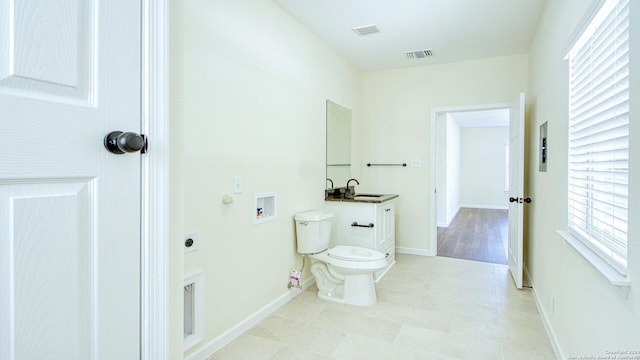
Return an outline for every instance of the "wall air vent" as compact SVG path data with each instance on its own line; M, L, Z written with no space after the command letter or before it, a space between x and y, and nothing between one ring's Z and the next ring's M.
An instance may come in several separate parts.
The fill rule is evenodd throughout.
M360 36L370 35L372 34L379 33L380 31L374 23L370 25L356 27L352 27L353 31Z
M427 50L425 50L411 51L405 52L406 57L409 59L420 59L433 56L433 53L431 49Z

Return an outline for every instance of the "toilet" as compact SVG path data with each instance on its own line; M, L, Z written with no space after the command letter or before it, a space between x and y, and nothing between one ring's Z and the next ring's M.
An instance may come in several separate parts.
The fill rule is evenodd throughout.
M318 290L318 297L324 300L344 304L366 306L375 304L377 300L373 278L373 273L387 266L385 255L379 251L362 247L339 245L329 249L331 233L331 226L334 215L331 211L315 210L296 214L295 217L298 253L307 255L312 259L311 271L315 279Z

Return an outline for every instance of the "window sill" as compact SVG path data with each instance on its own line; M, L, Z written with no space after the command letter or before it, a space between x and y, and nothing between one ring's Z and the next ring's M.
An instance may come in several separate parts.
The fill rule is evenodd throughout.
M628 277L621 274L608 264L600 257L579 240L566 231L559 230L557 231L569 245L581 255L612 284L616 286L627 287L631 285L631 281Z

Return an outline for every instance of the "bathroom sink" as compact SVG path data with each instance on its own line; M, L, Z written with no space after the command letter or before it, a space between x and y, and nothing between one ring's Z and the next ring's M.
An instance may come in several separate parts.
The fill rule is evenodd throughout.
M341 197L337 198L337 197L328 196L324 199L327 201L350 202L371 203L382 203L387 201L398 197L398 194L374 194L360 193L351 196L345 197Z
M378 198L383 196L385 195L379 194L356 194L354 197L354 199L363 198L361 199L372 198Z

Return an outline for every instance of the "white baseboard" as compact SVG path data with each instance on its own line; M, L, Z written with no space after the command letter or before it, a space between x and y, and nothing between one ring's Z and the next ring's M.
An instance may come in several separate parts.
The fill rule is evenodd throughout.
M460 211L461 207L458 207L452 215L447 219L445 223L439 222L441 223L437 223L437 227L449 227L451 223L452 223L459 211Z
M508 210L508 206L504 205L488 205L468 204L463 204L462 203L461 208L468 208L487 209L504 210Z
M524 271L530 283L537 308L550 341L557 359L562 360L567 359L562 349L554 332L544 307L543 308L542 303L536 291L536 287L526 265L524 267Z
M292 290L284 294L272 302L253 314L243 321L239 323L188 356L183 359L188 360L205 360L219 350L237 338L245 332L266 318L310 286L316 283L313 276L302 283L302 290Z
M430 256L429 250L425 249L412 248L400 247L396 247L396 253L405 254L415 255L426 256Z

